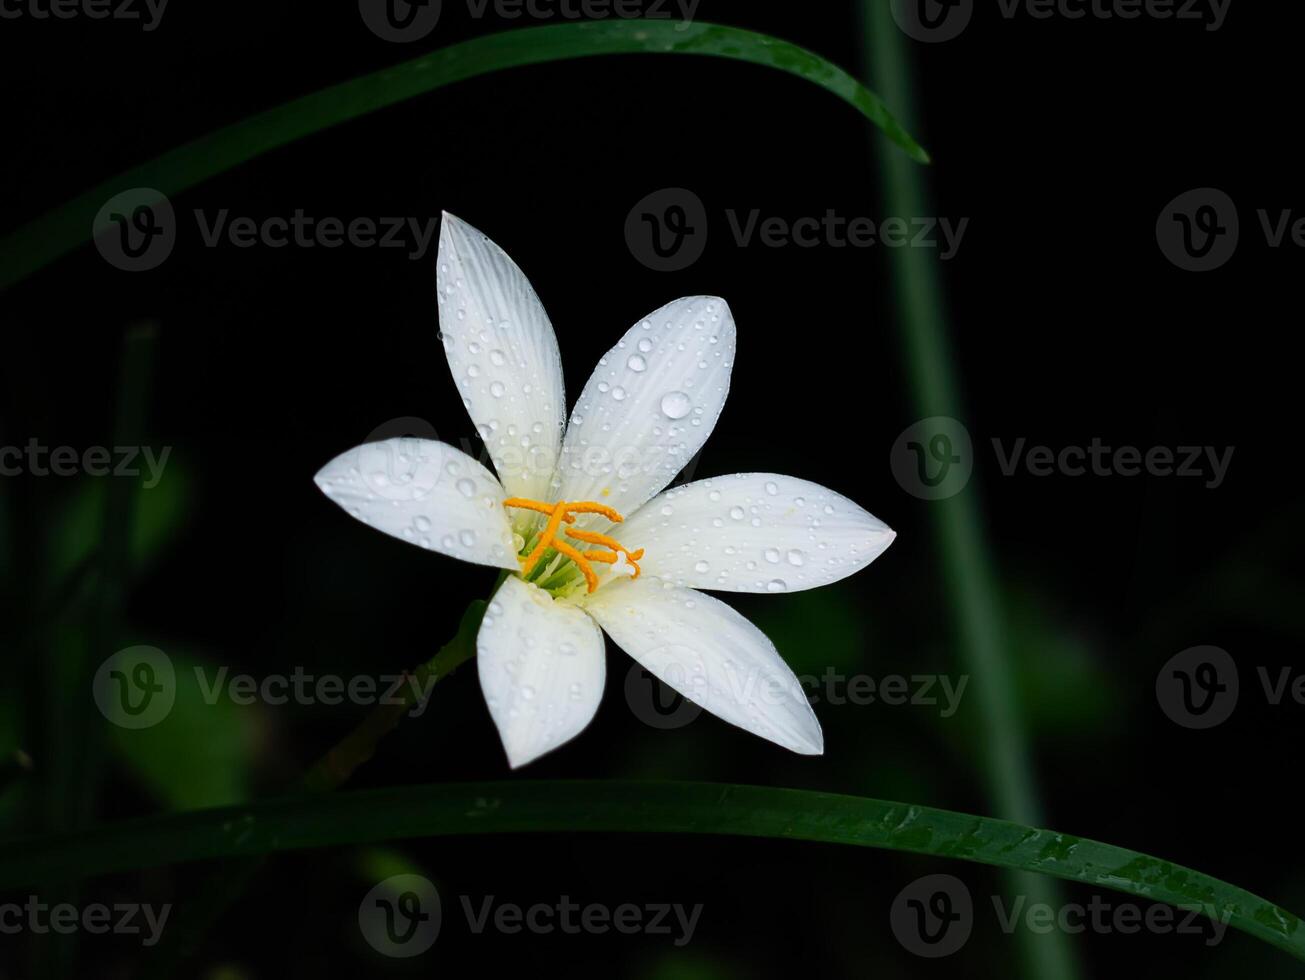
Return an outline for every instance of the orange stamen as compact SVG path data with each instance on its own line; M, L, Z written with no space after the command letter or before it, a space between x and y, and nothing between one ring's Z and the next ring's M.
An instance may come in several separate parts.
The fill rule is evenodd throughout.
M589 593L593 593L598 587L597 576L587 558L573 547L562 540L553 540L553 547L560 553L572 559L580 569L586 580Z
M568 543L557 539L562 523L574 524L576 514L600 514L615 523L623 523L624 517L614 509L599 503L587 501L572 502L560 501L551 504L524 498L512 498L504 500L505 507L529 510L548 515L549 519L541 533L535 547L527 557L521 560L522 575L529 574L550 546L557 552L573 560L585 577L589 594L598 588L598 580L590 562L595 561L614 565L622 554L634 570L634 579L642 573L637 560L643 557L644 549L632 553L612 537L597 532L568 528L567 535L585 543L603 545L610 550L597 550L583 553Z

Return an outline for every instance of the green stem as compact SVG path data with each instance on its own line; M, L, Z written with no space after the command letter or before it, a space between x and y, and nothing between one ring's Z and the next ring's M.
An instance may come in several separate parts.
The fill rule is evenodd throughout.
M941 545L942 567L955 633L969 672L984 681L976 687L982 768L995 811L1010 819L1035 826L1043 820L1000 610L1001 605L974 485L960 494L928 503ZM935 255L923 249L890 249L899 318L916 413L921 418L959 415L959 387L953 374L940 276ZM862 0L862 34L872 78L914 126L917 120L907 44L885 0ZM933 215L922 175L890 154L879 155L883 201L888 213L906 217ZM1057 932L1042 936L1027 931L1021 934L1027 975L1042 980L1075 978L1079 972L1064 934ZM1055 889L1045 879L1016 875L1012 888L1035 901L1056 905Z
M301 785L304 790L315 793L336 789L349 779L356 769L372 757L381 739L396 727L408 711L416 704L419 692L425 693L428 686L438 682L475 655L475 638L488 603L483 600L475 600L466 608L456 634L432 659L412 672L416 682L404 685L396 703L378 706L352 731L319 759L302 777Z

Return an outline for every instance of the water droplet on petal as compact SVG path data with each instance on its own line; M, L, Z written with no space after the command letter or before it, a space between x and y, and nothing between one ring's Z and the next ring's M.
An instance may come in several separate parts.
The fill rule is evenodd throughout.
M682 391L672 391L663 396L661 403L661 411L669 418L675 420L682 419L688 415L692 407L691 398Z

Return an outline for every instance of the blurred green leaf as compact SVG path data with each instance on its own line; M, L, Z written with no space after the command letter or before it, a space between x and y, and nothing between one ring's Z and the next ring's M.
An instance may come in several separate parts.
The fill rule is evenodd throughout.
M188 516L192 480L178 460L169 459L165 473L156 485L148 489L144 488L145 476L141 476L134 490L130 524L129 559L132 569L137 572L145 570L159 557ZM100 477L81 479L61 503L57 517L52 521L48 548L49 574L53 582L62 582L92 558L103 539L102 526L109 479L127 479Z
M895 120L880 99L851 75L810 51L768 35L706 22L685 23L665 20L617 20L559 24L509 31L460 43L363 77L323 89L202 137L102 184L20 228L0 242L0 289L8 288L90 238L96 216L106 200L127 189L149 188L167 195L184 190L266 152L313 133L459 81L510 68L610 54L680 54L718 57L772 67L818 85L852 105L914 160L928 163L928 155ZM722 97L722 111L727 111L729 100L741 98L738 88Z
M176 675L176 699L166 718L150 728L132 729L110 725L113 752L159 802L173 809L185 810L244 803L250 796L249 749L259 732L258 706L237 706L225 697L207 704L195 673L197 661L169 653Z
M1057 618L1047 599L1029 587L1012 587L1004 606L1016 685L1025 719L1030 730L1039 733L1072 732L1078 734L1101 730L1114 716L1110 708L1117 702L1107 674L1093 653L1089 636Z
M901 803L799 790L703 783L601 781L520 781L412 786L285 798L236 808L222 808L126 822L82 832L0 844L0 890L14 889L59 871L95 875L197 860L420 837L531 832L619 832L716 834L836 843L947 857L1061 878L1202 912L1305 961L1305 929L1295 915L1240 888L1181 866L1119 847L1000 820Z

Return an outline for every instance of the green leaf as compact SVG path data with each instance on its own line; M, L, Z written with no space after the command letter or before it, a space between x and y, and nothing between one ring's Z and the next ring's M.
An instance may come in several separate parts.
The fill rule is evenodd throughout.
M129 564L134 574L145 571L159 558L188 518L189 502L193 494L192 480L177 460L169 460L166 477L147 489L147 476L139 477L132 488L130 539L127 543ZM56 519L52 521L46 551L51 581L60 583L93 557L104 537L105 502L109 487L107 477L89 477L81 480L61 504Z
M186 810L240 803L249 799L248 745L254 741L259 727L255 706L239 707L226 698L206 703L194 668L198 662L170 653L175 673L175 701L166 718L150 728L134 729L111 726L111 743L116 755L158 801L171 808Z
M244 807L207 810L126 822L86 832L0 844L0 892L20 888L50 875L96 875L196 860L419 837L532 832L618 832L714 834L826 842L947 857L1057 877L1174 905L1201 906L1207 913L1227 918L1228 924L1305 961L1305 931L1298 917L1242 889L1172 863L1115 846L1003 821L907 804L808 791L702 783L656 782L525 781L414 786L280 799Z
M928 163L928 155L896 121L879 98L848 73L810 51L768 35L716 24L634 19L560 24L505 32L460 43L358 79L338 84L292 101L201 137L104 183L27 224L0 242L0 290L10 287L89 239L97 213L109 198L128 189L148 187L166 194L174 194L295 140L405 100L463 80L509 68L602 55L650 53L713 56L772 67L814 83L848 102L915 160Z

